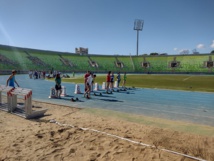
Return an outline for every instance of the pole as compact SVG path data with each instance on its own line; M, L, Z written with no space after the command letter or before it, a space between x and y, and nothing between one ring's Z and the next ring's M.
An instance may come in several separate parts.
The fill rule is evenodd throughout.
M139 30L137 30L137 57L138 55L138 44L139 40L138 42L139 36Z

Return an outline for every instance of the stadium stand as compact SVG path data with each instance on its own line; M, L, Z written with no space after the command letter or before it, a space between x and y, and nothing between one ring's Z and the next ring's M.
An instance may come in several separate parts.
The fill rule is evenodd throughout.
M96 70L89 64L88 60L89 61L88 57L85 55L69 54L65 54L67 55L63 55L63 57L72 62L73 62L74 68L72 68L72 71L79 72L84 72L88 70Z
M133 66L132 57L128 56L117 56L117 60L121 63L123 64L123 69L122 67L120 71L129 72L134 72L135 71L135 67Z
M37 66L39 66L40 68L40 66L44 68L47 68L51 66L49 66L44 62L36 56L31 56L26 50L25 52L27 55L27 57L30 61L31 59L31 62Z
M66 59L62 57L64 56L60 55L59 54L60 60L64 65L69 67L72 68L74 67L73 63L67 59Z
M90 57L89 55L88 58L89 60L88 61L91 67L98 68L99 66L97 62L93 61Z
M14 62L13 66L12 66L12 69L21 70L28 70L33 68L33 69L37 67L36 65L34 66L31 61L27 58L25 53L22 51L11 49L13 50L1 49L0 51L2 55L3 55L13 62ZM11 67L10 67L8 66L10 70L11 68Z
M105 72L109 71L118 72L118 71L123 72L154 73L213 73L214 63L214 54L203 54L175 55L156 55L128 56L124 56L96 55L81 55L72 53L58 52L24 48L14 47L4 45L0 45L0 70L5 71L15 69L19 71L39 70L48 71L52 70L52 69L63 72L84 72L88 70L96 72Z
M115 71L113 72L119 71L115 66L114 61L115 63L115 57L109 56L100 56L98 55L94 56L96 55L91 55L90 57L99 64L99 71L105 72L110 71Z

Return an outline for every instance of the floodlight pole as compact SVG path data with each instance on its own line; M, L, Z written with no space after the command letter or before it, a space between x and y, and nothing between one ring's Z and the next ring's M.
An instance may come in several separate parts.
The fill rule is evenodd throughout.
M138 50L139 38L139 30L137 30L137 45L136 54L138 57Z
M138 51L139 37L139 31L142 31L143 27L144 21L139 19L136 19L134 23L134 30L137 30L137 45L136 54L138 57Z

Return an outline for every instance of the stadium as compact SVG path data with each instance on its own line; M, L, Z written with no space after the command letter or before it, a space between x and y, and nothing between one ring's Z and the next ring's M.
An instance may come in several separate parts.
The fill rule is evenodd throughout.
M23 48L0 45L0 63L1 74L6 73L10 73L11 69L15 69L21 73L26 73L30 70L34 70L41 71L45 70L47 72L52 69L63 72L84 72L88 70L99 73L110 71L116 72L141 73L151 73L186 74L213 74L214 60L214 55L210 54L180 55L149 55L136 56L104 55L94 55L92 54L84 55L72 53L57 52L51 51L40 50Z
M14 68L17 70L20 84L27 88L32 89L33 93L32 102L34 111L47 108L47 113L44 117L29 119L32 121L22 120L18 117L13 117L14 120L5 123L6 124L15 128L15 132L9 129L3 131L5 135L14 136L18 130L21 134L17 134L17 141L9 140L2 141L3 144L6 141L12 142L12 152L16 150L16 154L12 155L9 147L4 147L7 152L1 157L0 155L0 160L17 160L17 155L23 160L29 159L31 154L35 152L38 155L31 160L80 160L181 160L189 161L194 160L214 160L213 140L214 132L213 103L214 94L213 80L214 54L168 55L143 55L137 56L81 54L60 52L0 45L0 79L0 84L4 84L8 76ZM79 84L81 89L83 89L83 73L89 70L99 75L96 79L99 84L105 82L107 71L128 73L128 81L126 90L116 91L109 95L98 96L95 92L90 100L85 99L79 94L74 94L75 88L75 84ZM48 99L50 93L50 89L54 84L54 79L37 80L29 79L28 74L30 70L44 71L48 74L54 70L69 74L72 78L72 71L77 74L77 78L63 79L63 84L67 89L68 95L62 99ZM11 116L0 111L0 123L3 123L6 119L10 120ZM22 105L29 95L23 99L21 97L16 101ZM23 145L31 148L26 151L17 151L17 148L24 149ZM13 126L14 121L23 123L23 125ZM78 101L71 102L70 99L78 97ZM7 93L1 99L6 100ZM35 137L35 142L29 138ZM23 138L21 131L25 131Z

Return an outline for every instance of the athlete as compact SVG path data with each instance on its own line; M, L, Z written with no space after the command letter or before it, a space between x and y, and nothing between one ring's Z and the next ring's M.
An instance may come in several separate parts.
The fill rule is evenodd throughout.
M16 82L15 77L15 76L17 72L16 70L12 70L12 74L10 76L7 80L6 84L8 87L8 85L15 88L15 82L16 84L19 88L19 84Z
M110 88L111 78L111 71L109 71L106 78L106 79L107 84L106 89L107 94Z

